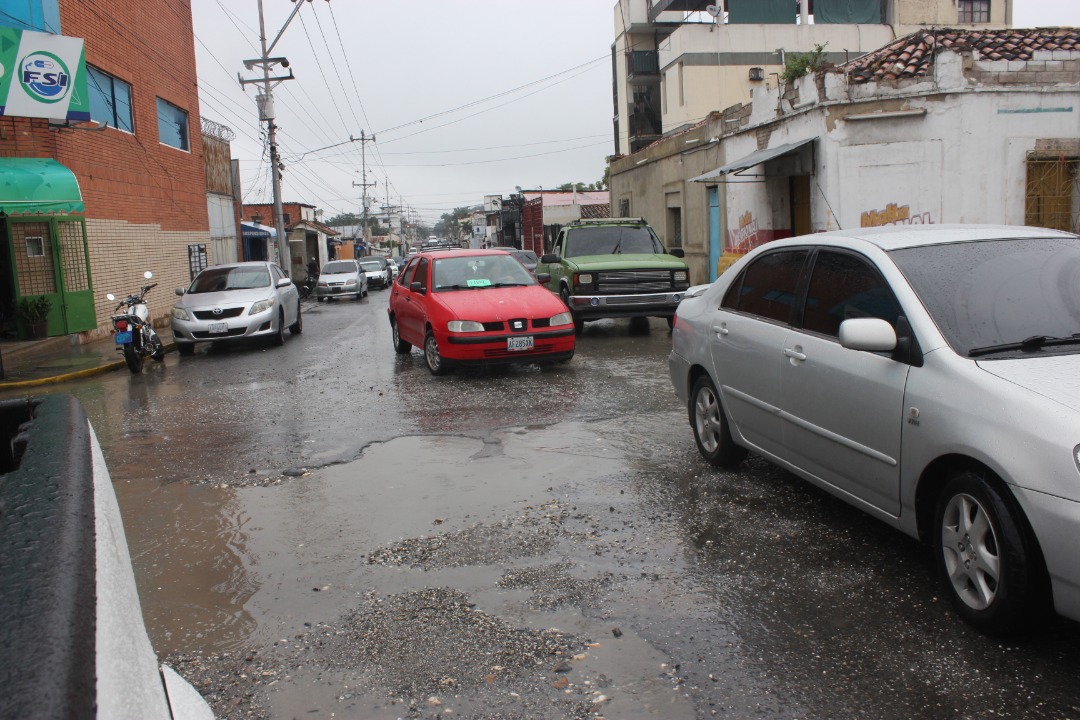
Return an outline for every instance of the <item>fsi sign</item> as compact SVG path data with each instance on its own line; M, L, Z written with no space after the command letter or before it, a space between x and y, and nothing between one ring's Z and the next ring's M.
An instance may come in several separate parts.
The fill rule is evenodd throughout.
M0 27L0 115L90 121L85 62L82 39Z

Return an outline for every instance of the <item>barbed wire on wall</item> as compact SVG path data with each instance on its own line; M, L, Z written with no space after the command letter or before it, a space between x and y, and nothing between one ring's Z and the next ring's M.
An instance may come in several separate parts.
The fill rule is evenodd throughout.
M227 143L231 142L236 136L235 132L230 127L204 117L201 117L201 127L203 134L207 135Z

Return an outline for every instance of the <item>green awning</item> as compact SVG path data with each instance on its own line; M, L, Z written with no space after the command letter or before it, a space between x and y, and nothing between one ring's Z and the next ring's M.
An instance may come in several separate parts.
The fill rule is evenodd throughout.
M84 205L76 176L68 168L50 158L2 158L0 162L0 212L9 215L24 215L84 213Z

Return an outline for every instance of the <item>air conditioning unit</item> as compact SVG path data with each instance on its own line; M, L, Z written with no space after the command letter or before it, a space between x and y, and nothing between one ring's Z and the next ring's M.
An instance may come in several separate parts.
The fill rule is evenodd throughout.
M760 81L764 79L764 73L763 68L759 67L751 67L749 70L749 81Z

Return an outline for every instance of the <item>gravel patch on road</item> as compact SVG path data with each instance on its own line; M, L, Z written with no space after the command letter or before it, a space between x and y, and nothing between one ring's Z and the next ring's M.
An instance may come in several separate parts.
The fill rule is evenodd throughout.
M574 565L568 562L549 566L508 569L498 582L497 587L511 589L526 589L532 592L527 604L533 610L549 611L568 606L596 605L601 594L611 586L613 578L610 574L588 579L573 577L569 572Z
M270 719L274 686L306 668L321 673L345 673L362 681L363 697L383 710L393 706L401 718L417 719L451 717L485 720L544 718L579 720L599 717L603 679L571 682L570 675L588 650L588 640L555 629L535 630L516 626L481 611L461 592L450 588L431 588L387 596L370 593L359 606L334 623L309 626L266 653L174 654L164 660L192 683L211 705L218 719Z

